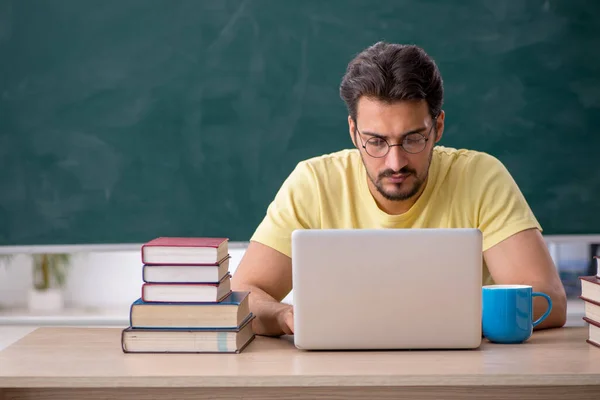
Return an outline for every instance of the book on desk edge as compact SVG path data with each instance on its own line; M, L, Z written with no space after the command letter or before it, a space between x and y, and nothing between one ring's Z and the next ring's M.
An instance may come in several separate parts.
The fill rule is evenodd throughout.
M220 333L238 333L245 328L252 329L250 325L255 318L254 314L251 313L239 327L223 329L211 328L195 328L191 329L187 328L137 328L127 327L121 331L121 348L124 353L136 353L141 354L145 353L152 354L194 354L227 353L239 353L242 351L254 340L255 336L254 332L251 332L248 340L239 347L231 351L158 351L154 350L140 351L129 351L125 346L125 337L127 333L144 332L165 332L180 333L184 332L201 333L214 333L218 335Z
M597 328L600 333L600 322L598 322L586 317L583 317L583 320L590 324L590 326L593 326ZM596 341L590 338L588 338L587 340L586 338L586 342L599 348L600 348L600 342L598 341Z

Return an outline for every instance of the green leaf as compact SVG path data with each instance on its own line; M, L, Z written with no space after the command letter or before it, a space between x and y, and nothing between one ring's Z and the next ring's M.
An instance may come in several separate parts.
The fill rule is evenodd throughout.
M34 284L37 289L46 289L56 285L61 288L65 283L66 279L67 269L70 265L70 254L33 254L34 266ZM44 258L46 261L46 268L44 268Z

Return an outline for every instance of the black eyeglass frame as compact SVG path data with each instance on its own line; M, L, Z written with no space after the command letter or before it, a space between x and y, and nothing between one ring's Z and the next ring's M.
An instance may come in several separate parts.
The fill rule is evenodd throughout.
M355 120L355 132L360 136L361 144L365 151L368 155L374 158L381 158L386 157L392 147L397 146L401 147L406 153L411 154L417 154L421 152L426 148L429 137L433 128L436 124L437 120L437 116L432 119L432 124L426 136L420 133L413 133L405 136L402 142L398 144L390 144L384 137L374 136L363 142L362 135L363 135L358 128ZM377 156L372 155L367 149L366 145L369 141L374 139L383 140L387 145L387 151L383 155ZM404 146L404 141L407 137L413 135L419 135L423 138L424 142L422 149L416 152L411 152L407 150Z

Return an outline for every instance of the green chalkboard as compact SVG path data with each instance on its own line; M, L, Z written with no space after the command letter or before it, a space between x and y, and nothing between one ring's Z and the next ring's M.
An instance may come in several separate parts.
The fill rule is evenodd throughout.
M170 1L130 0L0 1L0 244L138 243L160 235L225 235L234 240L248 240L283 180L301 159L349 147L345 109L337 90L348 61L361 49L380 40L422 45L437 61L445 81L447 124L443 145L488 151L503 161L520 185L547 234L600 233L600 11L600 2L564 0L362 1L336 0L271 1L209 0Z

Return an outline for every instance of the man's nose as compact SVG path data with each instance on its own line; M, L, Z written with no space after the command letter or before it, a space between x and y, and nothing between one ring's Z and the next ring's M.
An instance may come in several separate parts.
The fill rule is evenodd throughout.
M394 171L398 171L408 164L408 161L406 157L406 154L400 145L394 145L396 146L391 146L385 160L386 166L388 169L392 169Z

